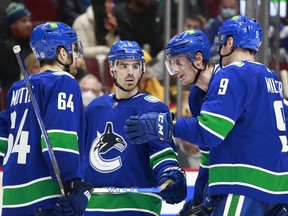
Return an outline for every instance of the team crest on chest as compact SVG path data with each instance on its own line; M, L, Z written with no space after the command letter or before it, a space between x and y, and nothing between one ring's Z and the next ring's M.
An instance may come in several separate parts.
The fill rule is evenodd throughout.
M107 122L106 125L104 132L102 134L97 131L97 136L94 140L91 146L89 156L90 154L90 163L93 168L97 171L103 173L109 173L114 171L120 168L122 165L121 157L120 156L122 152L126 149L127 145L124 138L118 134L114 132L113 128L113 124L111 122Z

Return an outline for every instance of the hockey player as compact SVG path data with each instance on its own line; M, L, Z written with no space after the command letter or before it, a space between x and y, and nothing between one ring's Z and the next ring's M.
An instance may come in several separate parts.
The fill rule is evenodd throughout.
M177 75L184 86L191 83L195 84L192 87L188 98L189 106L192 116L198 116L210 82L213 77L220 68L219 65L215 65L210 59L210 45L209 40L203 32L198 30L188 30L178 34L170 40L165 50L166 56L170 59L165 62L170 75ZM204 190L208 180L209 152L209 147L200 147L201 159L199 172L195 184L195 189L193 198L186 202L179 215L181 215L194 207L203 203L204 194ZM207 207L211 207L209 202L206 202ZM207 213L208 208L204 209Z
M52 166L52 162L43 138L25 83L21 81L14 84L9 91L7 101L9 105L5 114L8 120L9 136L3 164L3 195L2 216L15 215L19 216L36 215L82 215L88 203L92 185L83 181L82 162L81 155L84 149L84 114L80 88L77 81L72 75L76 74L77 59L82 55L81 43L77 41L77 35L68 25L58 22L52 22L39 25L34 28L30 40L30 45L41 67L39 74L31 75L29 79L33 93L38 103L41 115L57 160L66 194L66 196L62 196Z
M262 31L258 21L244 16L235 16L225 22L219 29L220 61L224 66L210 82L208 91L199 116L195 118L186 119L180 118L173 124L170 113L150 113L145 115L132 117L127 121L125 130L133 143L140 143L159 138L170 139L172 130L174 136L202 146L210 146L209 185L209 194L214 198L213 215L282 215L283 205L288 203L288 187L287 183L288 173L287 143L285 121L283 110L283 95L281 83L277 75L265 66L255 61L255 56L262 41ZM158 123L163 127L162 134L158 133ZM163 119L162 123L158 119Z
M158 194L154 193L135 193L93 194L86 210L85 215L115 215L119 216L136 215L143 216L160 215L162 201L161 197L165 199L167 203L173 204L181 202L186 196L187 192L185 172L179 166L178 159L174 143L158 140L149 141L143 145L132 145L126 137L123 128L126 120L130 115L143 114L149 112L168 112L168 107L158 99L153 96L138 92L137 86L145 70L145 64L144 55L139 45L133 41L118 41L112 46L108 56L111 77L113 77L116 88L115 94L106 94L92 101L87 107L85 112L87 131L87 138L85 156L85 163L84 167L86 180L92 183L94 187L116 187L125 188L134 187L147 188L156 187L163 184L168 180L172 180L173 184L169 186Z

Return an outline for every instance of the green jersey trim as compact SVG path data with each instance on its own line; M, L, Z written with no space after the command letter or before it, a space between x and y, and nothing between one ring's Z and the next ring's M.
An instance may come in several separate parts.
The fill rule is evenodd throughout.
M151 166L153 170L156 166L164 161L170 160L177 161L175 162L179 163L178 156L176 152L171 148L166 148L150 156L150 166Z
M9 139L5 138L0 137L0 156L2 156L2 157L6 154L8 142L8 140Z
M153 215L160 215L162 205L162 201L161 197L155 194L132 193L123 193L119 194L93 194L88 204L86 211L104 211L111 212L124 211L145 212L150 213Z
M275 172L254 166L243 164L220 164L218 165L214 165L209 167L209 186L220 185L238 185L252 188L271 194L288 194L288 172Z
M78 139L77 134L73 131L53 130L49 130L48 132L48 136L50 140L50 142L53 148L64 151L79 153L78 143ZM42 151L46 151L47 149L43 136L41 138L41 143Z
M6 186L3 187L3 208L14 207L12 208L27 206L40 201L61 196L61 193L58 184L57 184L53 181L51 177L43 177L45 178L40 178L30 182L23 184L20 185Z
M200 126L211 133L212 134L218 137L223 140L224 140L227 135L231 130L233 127L235 123L233 120L222 115L217 114L205 111L201 111L201 112L200 116L197 117Z

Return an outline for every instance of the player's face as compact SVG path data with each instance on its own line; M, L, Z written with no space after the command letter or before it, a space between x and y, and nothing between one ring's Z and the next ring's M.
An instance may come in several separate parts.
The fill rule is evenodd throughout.
M140 62L135 60L120 60L117 62L116 71L115 69L114 77L117 81L123 88L127 90L131 90L135 88L137 85L142 73L141 68Z
M195 73L193 68L190 62L185 54L180 54L182 55L175 56L168 59L165 63L167 69L171 76L172 75L177 75L177 76L183 85L186 85L192 83L194 79L195 75Z
M78 58L82 58L83 56L83 51L81 42L77 42L72 45L73 49L73 62L70 66L70 74L74 76L77 74L77 70L78 66L77 64Z

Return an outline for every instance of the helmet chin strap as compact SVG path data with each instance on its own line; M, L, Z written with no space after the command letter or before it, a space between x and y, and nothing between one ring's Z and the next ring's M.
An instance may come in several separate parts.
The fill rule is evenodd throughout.
M219 64L221 69L222 67L222 62L223 58L228 56L232 54L234 52L235 48L235 47L234 45L232 49L228 54L224 55L221 55L221 50L223 45L222 44L219 48L219 57L220 55Z
M142 72L141 75L140 79L138 80L137 84L133 89L129 90L123 88L117 81L117 78L116 80L114 76L112 77L113 81L117 87L126 92L130 92L134 90L136 88L137 88L138 85L142 78L144 72Z
M64 71L68 72L69 74L70 72L70 65L74 64L73 63L73 55L71 54L69 54L71 59L71 63L69 64L65 64L59 60L57 56L56 55L55 59L60 65L64 66Z
M195 66L194 62L193 61L192 65L197 71L196 75L192 83L192 84L196 84L202 71L206 70L207 62L204 62L204 69L200 69Z

